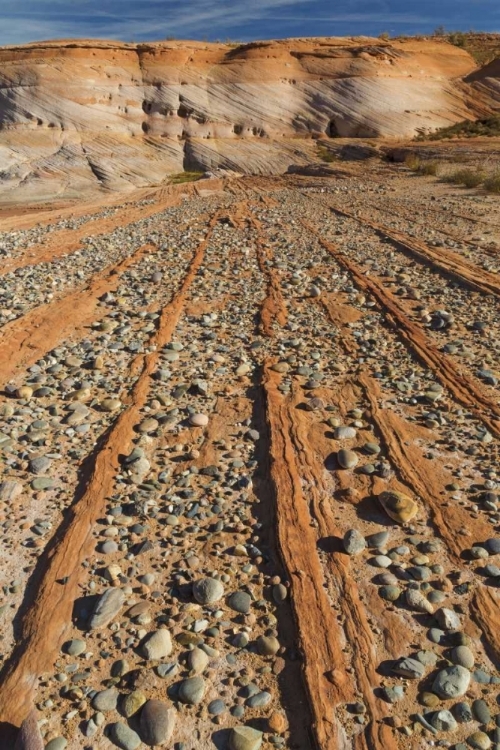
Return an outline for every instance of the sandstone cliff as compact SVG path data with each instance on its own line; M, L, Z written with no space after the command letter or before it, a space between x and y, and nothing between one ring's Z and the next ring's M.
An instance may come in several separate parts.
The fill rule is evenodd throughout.
M291 164L305 164L313 158L316 136L401 138L488 112L488 88L482 85L480 94L474 87L475 63L468 53L443 41L384 41L361 38L355 39L318 39L257 42L240 46L194 42L170 42L138 45L98 41L61 41L0 48L0 200L59 196L70 197L96 187L121 190L163 181L168 173L189 169L223 168L256 173L284 172Z

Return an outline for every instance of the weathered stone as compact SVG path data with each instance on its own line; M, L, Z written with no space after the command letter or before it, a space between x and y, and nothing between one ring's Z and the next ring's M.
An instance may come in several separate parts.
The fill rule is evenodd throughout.
M262 743L263 733L257 730L247 726L240 726L232 728L229 740L229 746L230 750L260 750Z
M418 514L418 505L412 498L398 491L389 490L381 493L378 497L380 503L389 517L400 524L404 524L412 520Z
M190 705L197 705L203 698L206 688L205 680L201 676L196 676L182 681L179 688L179 700L184 703Z
M447 608L439 608L435 613L435 617L440 627L444 630L458 630L461 626L461 622L459 617L454 611Z
M365 539L361 533L356 529L349 529L345 534L343 540L343 545L345 550L347 554L352 555L356 555L362 552L366 547L366 543Z
M138 734L122 722L116 722L108 727L109 736L112 742L121 750L137 750L141 744L141 740Z
M115 710L117 705L119 694L116 688L109 688L109 689L98 692L94 697L92 701L92 707L97 711L105 712Z
M258 653L264 656L271 656L275 655L279 651L280 647L279 641L273 636L260 635L257 639L256 644Z
M14 750L44 750L44 743L39 729L36 710L32 710L22 722L17 738Z
M22 485L18 482L11 480L6 480L0 483L0 502L11 503L15 501L21 494L23 489Z
M439 671L433 683L432 690L440 697L444 699L451 699L460 697L465 694L469 686L471 676L469 671L463 667L459 666L452 666Z
M141 644L140 649L142 655L149 660L159 660L170 655L172 651L172 644L170 632L164 628L147 635Z
M357 455L355 452L345 449L341 449L337 454L337 459L339 464L341 468L346 469L352 469L357 465L359 460Z
M140 690L136 690L124 697L121 706L121 711L125 717L129 718L135 714L143 706L147 699L145 695Z
M201 604L207 604L219 601L224 596L224 586L219 580L212 578L205 578L195 582L193 585L193 595L197 602Z
M410 657L406 657L399 660L392 668L392 672L398 675L411 679L421 679L425 673L425 668L423 664L417 660Z
M123 591L118 588L109 588L99 599L90 618L88 626L89 630L99 629L109 624L118 613L123 605L125 598Z
M247 614L250 612L252 600L251 596L247 592L241 591L237 591L232 594L228 599L228 606L235 611L243 614Z
M175 728L177 717L177 712L175 708L171 707L159 700L148 700L145 704L142 710L140 720L140 734L143 741L149 746L153 747L159 745L164 745L171 740Z

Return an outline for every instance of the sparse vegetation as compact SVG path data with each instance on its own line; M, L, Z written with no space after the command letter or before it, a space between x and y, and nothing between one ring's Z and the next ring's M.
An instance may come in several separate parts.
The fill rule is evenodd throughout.
M433 35L467 51L475 60L478 65L485 65L500 55L500 38L498 34L491 34L483 32L467 31L453 31L447 30L441 25L434 30Z
M443 175L443 180L452 184L463 185L468 188L479 187L487 177L486 173L477 169L464 167Z
M488 169L488 165L469 167L456 164L448 164L433 160L423 160L416 154L409 154L405 160L405 166L413 172L419 175L439 176L443 182L451 184L463 186L470 189L482 186L489 192L500 194L500 171L496 170L493 174Z
M438 175L440 167L440 163L436 161L423 161L418 168L418 172L423 175L436 176Z
M418 171L421 164L421 159L415 154L409 154L405 159L404 163L407 168L414 172Z
M389 32L385 31L384 31L380 33L378 38L384 41L386 41L390 39L390 37Z
M447 37L449 42L454 45L458 47L465 48L467 43L467 36L465 32L459 31L449 33Z
M404 163L407 168L416 173L423 175L435 176L438 174L440 166L439 162L432 160L422 160L417 154L409 154L406 158Z
M457 137L468 138L482 136L492 137L496 136L500 136L500 115L494 115L487 118L474 121L466 120L438 130L430 134L421 134L415 137L416 141L427 141L439 140Z
M484 182L484 186L487 191L494 193L500 194L500 171L498 171L488 177Z
M184 172L177 173L169 176L172 184L179 184L189 182L193 182L198 180L202 177L204 173L200 171L186 171Z
M331 163L337 160L337 158L335 154L322 144L317 144L317 153L322 162Z

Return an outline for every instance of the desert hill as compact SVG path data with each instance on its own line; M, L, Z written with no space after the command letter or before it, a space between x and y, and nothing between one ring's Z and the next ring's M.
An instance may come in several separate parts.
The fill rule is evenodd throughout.
M387 41L365 38L318 38L258 42L242 45L181 41L140 44L77 40L55 41L0 48L0 200L71 197L96 188L123 190L162 182L168 173L190 170L230 169L248 173L281 173L292 165L310 162L315 151L315 136L399 139L490 113L498 104L498 62L491 62L483 72L468 52L441 39Z

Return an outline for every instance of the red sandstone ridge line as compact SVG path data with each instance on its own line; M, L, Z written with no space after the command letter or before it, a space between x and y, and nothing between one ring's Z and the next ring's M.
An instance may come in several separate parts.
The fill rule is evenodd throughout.
M445 273L455 278L460 282L481 293L500 297L500 285L498 275L492 274L465 261L457 254L442 248L435 250L423 242L410 238L403 233L369 221L350 212L335 206L329 206L332 211L346 217L354 220L385 236L402 247L420 261L430 266L441 274Z
M500 603L497 591L480 584L476 589L470 605L472 617L482 632L488 649L491 653L492 658L498 662L500 659L500 634L498 626L498 615Z
M266 367L263 380L266 408L266 417L270 436L271 478L274 486L276 501L277 540L281 556L291 582L291 599L304 660L303 670L313 718L313 731L318 750L338 750L340 741L334 716L334 708L339 696L345 689L345 678L339 627L323 588L323 573L317 551L317 538L311 526L307 503L301 488L301 480L290 435L291 426L289 416L277 387L281 377Z
M307 222L302 220L303 225L316 236L318 240L351 275L359 288L372 295L392 322L402 340L428 368L432 370L444 386L459 403L471 410L493 435L500 438L500 407L481 391L471 377L458 371L453 362L439 351L418 326L405 315L391 293L387 290L373 277L366 277L354 262L350 260L336 246L322 238L319 233Z
M184 195L194 192L194 185L172 185L166 196L154 204L143 206L126 206L120 209L114 216L88 221L78 229L61 229L50 234L47 242L28 247L23 254L2 264L0 271L0 275L4 275L10 272L21 268L46 262L74 252L82 248L81 240L90 237L94 238L110 233L118 227L125 227L144 219L153 217L168 208L178 205Z
M253 216L251 222L257 233L256 248L258 265L261 272L267 279L267 285L266 296L262 303L260 311L260 331L266 336L273 337L273 326L276 322L281 328L285 326L287 322L287 309L282 295L281 286L278 274L276 270L266 263L270 258L270 255L266 248L262 235L261 223ZM264 202L267 200L262 196Z
M151 376L157 365L161 349L169 341L183 310L187 293L204 257L205 249L218 215L211 220L208 234L197 250L177 294L162 310L158 328L151 341L157 348L142 358L142 371L132 390L129 407L121 413L98 449L83 493L71 508L67 518L56 532L39 563L42 571L35 598L22 620L17 644L5 669L0 686L0 720L19 725L30 712L34 699L39 675L51 669L66 633L70 627L72 608L78 592L79 569L82 560L91 553L94 542L91 529L104 510L106 499L112 490L115 472L119 469L118 457L129 445L142 408L148 397ZM65 586L59 582L66 579Z
M62 340L86 328L96 319L96 306L99 298L107 292L113 291L117 288L122 274L131 265L139 261L147 251L153 249L153 245L147 244L137 249L134 253L118 263L104 269L95 276L86 287L70 291L64 296L35 308L19 318L7 324L0 329L0 387L17 375L20 368L28 367L53 348Z
M430 513L434 526L446 544L450 553L459 561L464 550L470 546L470 541L459 532L465 528L471 530L477 538L487 538L491 525L479 518L472 520L469 513L457 505L450 515L449 509L443 506L443 497L444 487L433 472L429 472L428 465L423 456L423 452L413 443L409 441L400 417L392 411L380 408L377 399L379 392L378 384L365 373L360 373L358 380L364 391L365 396L370 406L372 418L381 436L392 464L404 483L421 499Z
M347 555L333 553L325 556L324 566L329 575L328 582L335 585L336 597L344 616L343 627L352 650L351 665L354 669L357 685L362 694L367 710L367 721L362 731L355 735L354 750L397 750L397 743L393 731L384 721L386 715L383 702L375 696L374 689L380 686L381 679L377 671L379 657L372 629L368 621L367 612L351 569L351 561ZM308 431L311 425L311 413L297 408L302 399L301 390L292 388L292 398L287 400L283 408L287 410L290 438L297 455L302 479L308 487L310 515L316 523L319 536L323 539L338 538L341 534L335 518L334 503L324 499L330 495L324 481L324 468L318 456L321 452L317 439L311 440ZM344 390L328 391L328 402L336 405L340 413L346 400ZM346 696L346 689L335 697L337 703L356 700L352 678L345 673L344 678L346 685L351 684L350 693ZM336 479L344 489L354 485L353 476L339 474Z

